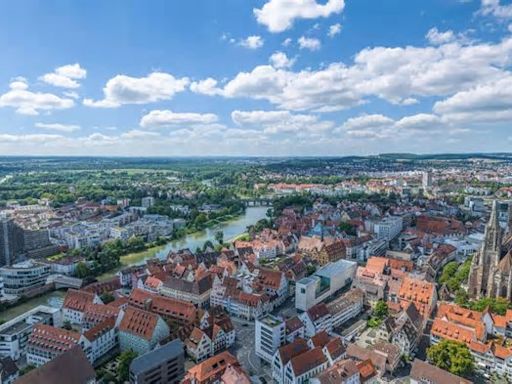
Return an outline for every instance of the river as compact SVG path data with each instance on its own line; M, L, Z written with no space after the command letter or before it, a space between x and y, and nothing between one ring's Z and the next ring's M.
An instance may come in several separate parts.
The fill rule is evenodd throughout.
M248 207L243 215L241 215L234 219L217 225L208 229L188 235L181 239L170 242L163 246L152 248L142 252L130 254L121 257L121 266L118 270L128 266L143 264L146 260L157 257L164 260L170 251L188 248L193 252L199 247L202 247L205 242L209 240L215 244L215 233L222 230L224 234L224 240L227 242L233 239L237 236L245 232L247 227L266 217L266 213L269 207ZM117 270L101 275L98 280L104 280L113 276Z
M224 234L225 241L229 241L241 234L245 232L247 227L266 217L266 213L269 207L248 207L244 214L230 221L219 224L214 227L188 235L182 239L170 242L164 246L152 248L146 251L132 254L121 257L121 266L119 269L132 265L142 264L148 259L156 257L164 259L171 250L176 250L188 248L195 253L196 247L202 247L205 242L209 240L215 243L215 233L222 230ZM41 304L48 304L53 298L61 298L65 295L63 291L55 291L43 295L37 298L32 299L25 303L0 313L0 320L7 321ZM101 275L98 279L103 280L112 277L118 270Z

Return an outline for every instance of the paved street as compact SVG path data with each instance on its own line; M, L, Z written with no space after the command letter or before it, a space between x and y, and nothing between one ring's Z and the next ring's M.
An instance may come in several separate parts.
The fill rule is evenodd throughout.
M255 354L254 336L255 332L255 323L252 321L247 321L233 317L231 319L236 331L236 341L234 346L229 351L234 354L249 374L251 376L258 375L266 380L267 384L271 382L270 366L266 364L261 363L259 358Z

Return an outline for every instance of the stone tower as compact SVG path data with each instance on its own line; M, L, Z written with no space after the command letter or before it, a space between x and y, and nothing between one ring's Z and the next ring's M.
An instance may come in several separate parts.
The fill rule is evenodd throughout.
M495 282L495 275L497 274L502 252L502 231L499 224L498 215L498 205L496 199L493 203L490 219L485 229L484 240L481 249L474 255L469 276L468 289L469 296L473 298L479 298L489 296L499 296Z

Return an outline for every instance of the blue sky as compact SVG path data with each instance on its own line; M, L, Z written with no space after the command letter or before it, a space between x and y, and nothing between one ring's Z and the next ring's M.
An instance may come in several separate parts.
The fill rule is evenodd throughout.
M0 3L0 154L125 155L160 156L213 155L335 155L413 152L509 151L512 146L512 3L504 0L386 0L288 0L86 1L28 1Z

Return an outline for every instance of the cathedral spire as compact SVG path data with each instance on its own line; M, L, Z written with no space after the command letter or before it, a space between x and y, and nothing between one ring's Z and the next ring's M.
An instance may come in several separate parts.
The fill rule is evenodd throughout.
M488 225L494 229L498 229L499 227L499 222L498 205L497 200L493 200L493 202L490 219Z

